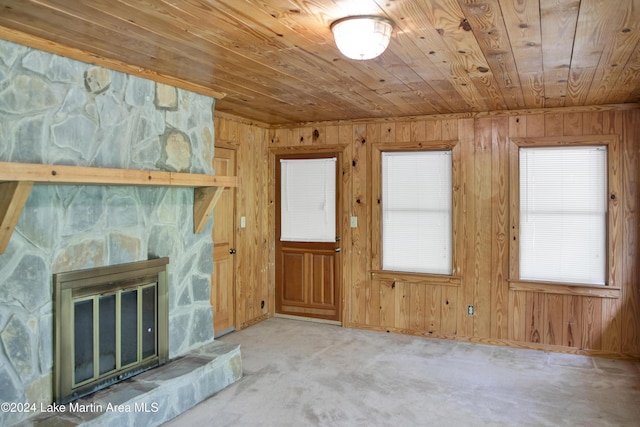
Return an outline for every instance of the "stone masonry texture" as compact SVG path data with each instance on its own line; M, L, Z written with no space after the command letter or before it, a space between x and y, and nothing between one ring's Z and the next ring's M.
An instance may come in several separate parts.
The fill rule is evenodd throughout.
M0 257L0 401L24 402L34 398L47 405L52 400L51 391L41 384L51 385L53 364L52 275L56 273L169 256L170 357L174 358L213 340L212 313L209 301L210 275L213 270L211 233L212 219L201 234L193 234L193 189L92 186L35 186L32 191L7 249ZM0 40L0 161L205 173L212 173L214 99L176 88ZM0 413L0 425L11 425L24 419L25 414Z

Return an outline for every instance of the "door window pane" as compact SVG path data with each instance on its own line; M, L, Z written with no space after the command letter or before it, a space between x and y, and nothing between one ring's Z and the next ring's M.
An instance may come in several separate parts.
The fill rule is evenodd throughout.
M320 159L281 159L281 241L320 242L336 242L336 220L335 216L336 206L336 158L324 158Z

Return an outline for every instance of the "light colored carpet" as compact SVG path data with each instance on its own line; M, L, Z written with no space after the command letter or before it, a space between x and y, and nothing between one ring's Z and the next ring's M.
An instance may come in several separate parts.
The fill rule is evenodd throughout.
M467 343L341 328L337 326L278 318L274 318L219 339L224 342L240 343L244 370L242 379L166 424L170 426L456 426L640 426L640 362L622 361Z

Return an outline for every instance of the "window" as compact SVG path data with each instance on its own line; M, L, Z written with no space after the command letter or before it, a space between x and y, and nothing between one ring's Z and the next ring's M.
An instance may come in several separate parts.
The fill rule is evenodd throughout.
M320 242L336 242L336 157L332 158L304 159L281 159L281 241Z
M520 180L520 278L524 280L548 281L605 285L606 279L607 152L605 146L586 146L582 147L548 147L520 148L519 158Z
M512 290L617 298L619 294L617 278L622 267L620 258L622 226L620 214L621 201L618 197L621 188L620 163L617 136L611 135L513 138L509 147L510 181L510 213L509 282Z
M437 151L390 151L381 153L382 183L382 269L394 271L451 275L452 271L452 150L439 150Z

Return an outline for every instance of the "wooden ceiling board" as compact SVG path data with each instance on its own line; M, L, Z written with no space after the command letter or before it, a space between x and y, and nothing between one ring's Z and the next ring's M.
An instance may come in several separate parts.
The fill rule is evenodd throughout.
M407 94L412 100L406 98L405 102L417 105L422 104L422 109L427 109L431 105L433 113L446 111L450 112L454 111L447 100L447 96L456 92L451 87L444 87L437 81L426 81L417 73L415 68L407 67L403 60L390 53L385 53L380 58L379 63L394 79L390 81L382 75L374 85L376 94L386 94L397 91Z
M514 1L510 0L500 0L499 5L515 63L515 67L519 77L519 82L525 105L529 108L540 108L544 106L544 95L541 41L540 16L539 0Z
M433 29L431 34L438 39L438 45L436 52L441 56L441 61L446 67L445 75L452 79L455 88L463 97L473 111L485 111L491 109L492 100L483 94L486 90L484 83L477 85L474 81L478 76L478 68L489 70L487 63L481 60L473 62L478 58L480 49L475 40L471 40L473 35L463 28L461 24L465 18L456 0L439 0L434 2L423 2L424 14Z
M278 42L278 37L274 35L268 37L256 31L245 31L248 27L239 27L239 21L230 19L231 15L218 11L214 14L216 18L203 22L201 27L190 29L187 21L190 17L203 15L204 11L189 9L186 4L180 4L181 8L174 8L174 15L166 15L161 13L157 16L153 16L155 21L142 23L145 28L151 28L152 22L163 22L163 29L178 23L182 29L181 34L188 36L179 46L185 45L190 41L195 41L204 48L213 46L226 54L221 58L220 65L216 61L215 66L219 66L223 69L227 67L235 79L244 78L249 82L247 86L258 84L262 87L271 88L282 87L281 94L289 94L294 92L293 87L301 84L301 77L290 71L276 67L269 62L252 59L252 55L258 55L262 52L279 51L286 50L288 46ZM208 30L203 30L207 25L219 30L224 29L225 33L234 28L240 28L242 36L234 40L220 37ZM210 53L217 59L216 51L208 52L203 48L202 52L194 54L195 59L204 58ZM157 36L162 36L162 30ZM214 75L209 78L216 79ZM211 58L207 62L212 63Z
M481 98L465 68L460 62L460 54L447 45L444 36L445 30L439 26L433 10L444 6L456 7L455 2L449 5L426 2L417 2L409 0L401 0L393 3L395 8L388 11L389 15L396 23L400 22L398 32L404 36L404 46L416 45L419 51L419 56L407 48L409 62L413 69L418 67L412 63L433 64L433 68L421 69L417 73L427 82L434 80L438 81L438 75L443 77L439 81L448 81L450 85L459 95L454 98L448 98L449 102L454 102L459 106L453 111L477 111L489 109L486 105L479 105ZM452 25L457 31L455 18L453 18ZM458 68L462 68L461 72L456 72ZM444 92L440 92L442 97Z
M276 69L269 72L262 70L257 73L242 74L242 71L247 69L247 63L218 64L218 68L223 70L230 69L229 73L219 70L215 72L222 80L232 81L236 86L245 78L245 92L253 93L257 87L260 93L268 98L260 101L277 102L285 104L291 104L298 99L299 88L293 88L287 85L295 80L288 74L280 74ZM155 39L160 41L159 46L166 46L169 48L153 55L178 65L185 63L181 59L184 54L196 60L188 62L191 67L199 65L197 59L205 57L207 52L197 50L195 46L201 45L198 38L191 38L191 43L180 45L185 47L184 51L172 49L171 46L178 46L176 42L182 34L187 34L186 31L178 32L171 41L167 38L173 35L163 30L156 33L144 30L148 28L153 29L145 19L139 19L135 25L130 26L129 36L133 33L139 47L127 60L134 63L134 58L149 54L151 45L144 45L145 41ZM118 2L76 2L68 10L76 16L96 16L96 20L107 33L110 28L117 30L109 35L105 35L102 39L107 40L117 39L121 33L118 29L121 24L113 13L118 13L122 16L136 16L135 10ZM321 96L314 99L312 91L306 91L304 104L319 105L326 104ZM158 28L171 28L169 20L173 21L176 17L165 14L160 21L164 24ZM111 4L110 12L102 13L98 10L92 11L93 7L97 5L107 9L107 3ZM334 104L328 104L324 107L331 107L326 111L343 111ZM214 70L195 70L201 75L214 74ZM51 1L55 8L65 1ZM234 55L229 57L234 61L239 60ZM256 80L255 76L262 76L262 80ZM263 66L259 63L255 63L258 68ZM201 81L205 85L211 82ZM101 43L96 39L95 44ZM142 18L147 16L138 14ZM308 85L304 81L301 85Z
M347 113L357 108L343 100L331 98L326 99L322 90L319 96L314 95L317 91L322 89L324 83L309 85L309 80L314 76L322 76L327 73L313 64L302 64L309 67L309 70L304 70L299 67L295 70L289 70L291 61L286 66L279 66L274 62L282 58L272 53L288 48L285 44L268 49L274 43L264 42L267 38L261 36L255 31L251 31L251 41L241 43L256 51L256 46L261 43L265 49L261 50L258 55L262 61L253 64L249 61L233 58L233 64L219 64L220 69L230 70L228 73L216 73L221 82L225 82L225 90L229 91L227 85L239 86L244 79L245 91L251 93L258 86L260 93L273 99L264 99L262 103L279 102L285 104L294 104L302 102L307 105L321 107L328 112ZM270 64L269 71L261 71L254 75L263 76L261 80L249 80L254 74L247 65L259 67L263 64ZM223 49L239 51L243 49L238 42L228 41L229 46L222 47ZM223 23L218 18L215 25L218 29L225 25L230 27L237 26L237 22ZM184 7L180 11L188 10L191 16L198 12ZM207 39L211 36L201 32L200 38ZM304 93L304 102L300 100L300 93ZM367 115L365 107L363 107L361 115ZM233 16L229 14L222 14L228 17ZM246 57L254 52L247 52Z
M49 31L40 29L36 26L38 22L48 19L61 23L61 28L57 30L56 41L64 40L60 44L71 44L85 51L91 50L95 54L108 57L113 54L114 45L119 45L118 51L120 59L130 64L140 66L153 62L160 68L167 69L180 63L184 57L184 51L196 52L192 45L186 46L182 52L177 49L173 52L161 43L148 43L147 39L136 34L136 26L127 26L126 29L102 25L102 20L95 23L56 9L44 7L38 8L13 8L9 10L4 10L1 17L15 24L12 28L31 33L43 38L51 38ZM198 61L190 61L191 66L199 66ZM209 61L207 66L210 71L212 69ZM177 74L174 69L171 74ZM197 70L201 73L207 70Z
M606 102L611 104L613 100L620 99L626 96L625 101L631 103L635 103L640 102L640 48L637 46L629 61L625 65L615 87L609 93ZM629 88L635 88L630 93Z
M378 116L377 110L383 114L384 109L377 107L369 98L371 87L366 82L354 80L351 76L353 69L353 63L345 61L339 64L335 59L335 49L328 26L321 22L320 28L324 33L325 39L319 38L323 41L315 45L312 54L297 56L296 51L307 53L302 46L310 44L294 30L286 37L281 37L290 43L275 49L263 49L258 52L245 52L244 56L257 55L263 61L272 65L274 69L288 75L283 80L298 81L299 87L289 92L298 99L308 99L314 90L332 91L326 79L329 78L333 81L348 82L350 90L346 92L343 90L332 93L336 97L345 97L339 104L349 107L352 113L361 109L362 113L355 113L356 117ZM257 31L264 26L257 21L260 16L247 17L244 11L225 10L224 15L231 17L240 16L243 23L251 22L250 27ZM289 3L289 9L282 11L260 12L262 18L266 19L265 24L279 16L290 15L301 16L300 9L292 9ZM393 80L395 76L384 69L379 69L377 73L370 73L366 76L375 74ZM405 114L406 103L400 103L397 107L398 114ZM244 43L235 43L236 52L246 47ZM245 43L251 49L255 51L256 41ZM314 105L321 105L323 101L316 98L313 102ZM291 54L283 58L282 51L290 50ZM188 10L190 4L181 5L182 10ZM378 96L374 96L373 102L381 101ZM336 113L342 113L342 109L335 107ZM257 6L246 10L256 12ZM290 105L297 105L294 101L289 100ZM374 84L379 81L379 77L375 77ZM396 103L387 101L386 106ZM297 26L301 28L310 28L310 26ZM362 98L357 98L357 94L362 94ZM284 31L283 27L275 31ZM300 98L301 93L306 95Z
M467 20L463 25L472 31L493 74L499 76L496 81L507 108L512 109L519 109L525 107L524 97L513 52L510 43L498 0L486 0L479 5L473 0L460 0L460 4ZM479 68L477 72L486 73L484 69Z
M424 2L428 14L437 32L441 36L446 47L447 57L454 77L459 81L461 86L471 87L475 93L473 102L478 105L480 110L499 110L507 108L503 98L499 95L500 91L492 71L473 32L472 28L459 3L455 0L438 0L431 2Z
M616 25L620 18L620 8L613 8L605 2L590 0L582 0L576 28L567 95L564 105L581 105L586 101L595 73L604 53L604 47L612 41L606 38L613 36L608 29Z
M615 8L609 8L616 12L611 14L606 34L608 34L606 46L611 46L611 48L603 48L585 103L601 104L607 101L608 96L621 82L621 77L627 64L640 47L640 0L633 0L625 5Z
M545 107L559 107L564 106L568 88L569 75L571 67L571 55L579 11L580 0L540 0L543 69L545 93Z
M432 102L440 104L439 112L450 112L464 110L469 106L454 86L454 81L447 75L443 74L436 64L435 51L431 50L431 46L419 46L426 44L423 40L428 37L419 36L420 42L412 43L410 38L414 37L412 31L397 31L391 41L391 47L375 61L381 63L383 67L395 75L403 75L403 80L411 88L424 88L429 87L435 94ZM387 79L377 75L382 86L386 85ZM392 55L395 59L392 63L388 60ZM395 55L390 52L392 48Z
M216 93L216 110L275 125L311 122L558 107L640 102L640 0L314 0L0 0L0 28L7 39L104 66L113 67L211 96ZM336 48L329 24L342 17L356 14L372 14L390 18L395 24L390 46L380 57L366 62L346 59Z

